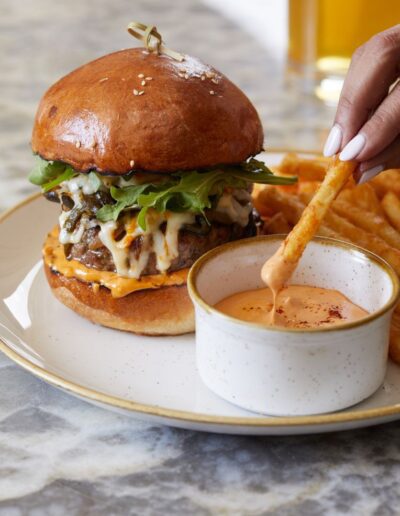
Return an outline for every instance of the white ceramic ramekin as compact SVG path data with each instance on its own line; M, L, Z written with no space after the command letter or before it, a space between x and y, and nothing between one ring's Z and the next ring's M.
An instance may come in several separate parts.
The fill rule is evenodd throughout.
M263 286L260 276L262 263L276 251L283 237L267 236L248 239L226 244L203 255L191 269L188 281L189 292L195 307L196 325L196 357L199 374L206 385L219 396L243 408L269 415L304 415L336 411L355 404L371 395L382 383L385 376L391 315L399 294L399 280L390 266L378 257L353 245L325 238L317 238L309 244L291 281L292 284L303 284L339 290L351 300L369 312L369 316L359 321L332 328L307 330L271 328L238 320L216 310L212 305L234 293Z

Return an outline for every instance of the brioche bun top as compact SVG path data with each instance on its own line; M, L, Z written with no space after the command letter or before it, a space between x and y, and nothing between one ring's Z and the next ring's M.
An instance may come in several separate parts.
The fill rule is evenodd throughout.
M263 132L260 120L254 107L242 91L219 72L195 58L188 56L182 62L138 48L111 53L73 71L54 84L43 96L36 115L32 137L32 149L44 159L64 161L79 171L96 170L101 173L124 174L131 170L168 172L241 162L262 150Z

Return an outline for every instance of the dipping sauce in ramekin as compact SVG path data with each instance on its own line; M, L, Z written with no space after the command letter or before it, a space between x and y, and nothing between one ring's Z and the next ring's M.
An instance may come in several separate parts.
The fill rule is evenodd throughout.
M301 285L288 285L279 292L274 300L273 292L268 288L259 288L233 294L216 303L215 308L227 315L245 321L273 327L306 329L315 328L321 328L341 325L347 322L353 322L367 316L368 312L354 303L337 290Z
M228 296L248 290L264 288L260 275L261 268L266 259L275 252L284 237L267 236L243 240L222 246L202 256L191 269L188 281L189 292L195 306L196 322L196 357L199 374L206 385L218 395L243 408L270 415L301 415L321 413L339 410L357 403L371 395L381 384L385 376L391 314L399 295L399 280L390 266L380 258L351 244L323 238L314 239L308 246L291 281L295 285L305 285L337 290L369 314L359 320L338 325L318 328L280 328L244 321L227 315L216 309L215 305Z

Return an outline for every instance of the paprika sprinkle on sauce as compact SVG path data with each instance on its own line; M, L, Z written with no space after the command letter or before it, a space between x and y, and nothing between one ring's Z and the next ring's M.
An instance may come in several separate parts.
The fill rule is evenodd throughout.
M304 329L336 326L361 319L367 316L368 312L353 303L339 291L315 287L299 285L290 285L279 291L275 301L271 289L264 288L237 293L217 302L215 308L228 315L244 321L279 327Z

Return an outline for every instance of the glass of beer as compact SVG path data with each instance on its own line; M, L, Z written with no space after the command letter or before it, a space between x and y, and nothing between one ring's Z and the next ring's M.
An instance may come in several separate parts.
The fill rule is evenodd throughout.
M303 90L312 93L329 104L336 104L339 97L345 75L350 63L351 56L355 49L375 34L384 30L394 25L400 21L400 0L289 0L289 31L288 68L289 76L298 79Z

